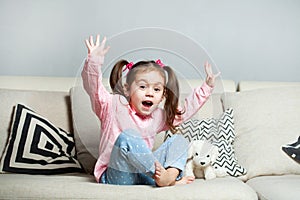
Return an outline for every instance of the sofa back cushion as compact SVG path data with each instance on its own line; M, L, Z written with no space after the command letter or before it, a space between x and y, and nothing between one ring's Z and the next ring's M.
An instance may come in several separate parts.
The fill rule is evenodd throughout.
M259 89L267 88L271 88L282 87L282 86L287 87L292 87L296 86L300 87L300 82L287 82L269 81L240 81L238 84L238 91L245 91Z
M300 87L277 87L273 88L260 89L235 93L226 93L221 97L225 108L233 108L235 115L235 121L236 139L234 143L237 157L239 161L248 171L247 177L250 178L261 175L282 174L291 174L293 173L300 174L300 166L286 155L281 149L281 146L297 139L300 133Z
M21 103L25 104L29 106L37 112L42 115L46 118L50 120L52 123L68 132L72 131L72 123L70 119L71 114L70 105L70 98L68 92L61 92L39 91L18 90L6 89L0 89L0 97L1 101L0 106L0 124L1 122L0 131L0 149L1 153L3 152L5 145L7 141L11 126L14 108L15 104Z
M222 104L220 98L222 93L227 92L234 92L236 91L236 87L234 81L230 80L223 80L217 79L215 83L215 87L214 88L213 93L209 98L208 100L202 107L193 117L193 118L198 119L202 119L214 117L218 117L223 113L223 109ZM179 79L180 93L180 104L183 105L184 103L185 98L189 95L193 89L202 85L204 81L205 80L197 79Z
M101 130L100 132L100 126L101 124L95 113L92 110L90 100L88 95L85 91L82 86L76 86L78 87L73 87L70 91L71 100L72 116L74 131L74 136L75 144L77 152L77 157L82 166L87 173L93 174L94 166L98 157Z

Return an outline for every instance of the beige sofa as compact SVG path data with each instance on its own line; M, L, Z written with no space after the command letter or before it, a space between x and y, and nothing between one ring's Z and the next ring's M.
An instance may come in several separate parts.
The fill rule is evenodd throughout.
M193 184L159 188L148 186L121 186L97 184L93 176L89 173L92 169L97 153L100 125L90 108L88 98L81 88L80 78L30 77L9 77L1 76L0 81L0 149L4 152L8 136L12 129L13 114L13 108L16 104L21 103L28 106L36 112L51 121L54 125L74 134L78 160L87 172L79 172L51 175L31 175L27 174L2 172L0 176L0 199L140 199L244 199L300 199L300 164L295 162L281 150L281 145L287 144L296 140L300 134L300 83L279 83L243 81L237 84L230 80L219 81L213 95L195 117L199 120L209 118L218 118L225 108L234 108L234 121L235 135L234 148L237 162L247 170L247 174L239 177L228 176L211 180L197 179ZM200 80L181 81L182 98L188 93L191 87L201 84ZM164 132L157 135L155 149L164 140Z

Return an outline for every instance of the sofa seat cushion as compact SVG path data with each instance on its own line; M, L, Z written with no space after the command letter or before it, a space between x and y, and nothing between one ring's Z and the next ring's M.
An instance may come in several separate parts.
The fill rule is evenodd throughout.
M277 200L287 199L290 200L295 200L300 198L300 192L299 188L300 184L300 175L285 175L281 176L263 176L254 178L249 180L247 183L249 185L256 191L258 195L261 200L270 200L268 199Z
M0 197L6 199L22 198L25 199L111 199L159 199L163 200L168 199L174 199L178 200L183 199L209 199L213 200L218 199L226 199L230 200L235 199L251 200L257 198L255 191L249 186L243 182L235 178L230 177L214 179L210 181L206 181L202 179L198 179L193 183L189 185L183 185L160 188L156 187L140 185L138 186L123 186L99 184L94 181L93 175L79 174L55 175L48 176L44 175L3 174L0 175Z

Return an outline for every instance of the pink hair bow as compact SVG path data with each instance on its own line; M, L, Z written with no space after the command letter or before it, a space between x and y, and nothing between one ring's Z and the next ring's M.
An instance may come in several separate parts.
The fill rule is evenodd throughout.
M135 63L131 62L129 63L128 63L123 71L127 70L125 69L131 70L131 69L134 64Z
M161 61L160 59L159 59L154 62L160 66L160 67L164 67L165 66Z

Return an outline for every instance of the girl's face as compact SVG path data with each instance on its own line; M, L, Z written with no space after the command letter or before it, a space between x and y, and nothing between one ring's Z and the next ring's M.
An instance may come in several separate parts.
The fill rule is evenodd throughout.
M158 71L149 71L151 72L143 73L137 73L135 79L131 85L128 89L127 94L130 98L129 104L139 115L144 116L150 115L158 106L161 101L162 101L164 93L164 85L165 81L164 79Z

